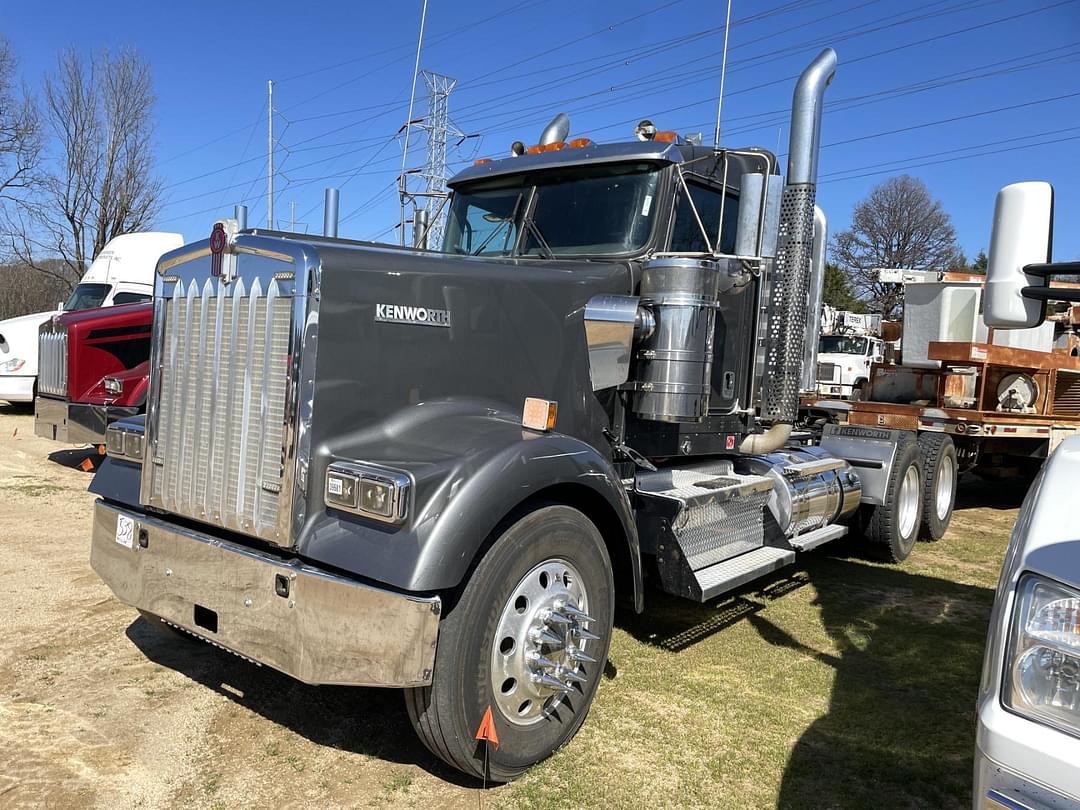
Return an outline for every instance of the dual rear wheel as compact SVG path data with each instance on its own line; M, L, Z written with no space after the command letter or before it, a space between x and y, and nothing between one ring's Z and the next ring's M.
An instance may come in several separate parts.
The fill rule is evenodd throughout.
M904 434L898 443L882 504L863 506L863 533L889 562L900 562L907 559L919 538L935 541L943 537L950 522L955 501L958 469L955 447L947 434L925 433L920 435Z

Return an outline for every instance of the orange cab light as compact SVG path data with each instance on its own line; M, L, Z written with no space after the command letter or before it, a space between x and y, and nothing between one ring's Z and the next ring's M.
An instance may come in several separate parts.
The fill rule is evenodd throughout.
M530 146L527 150L527 154L536 154L553 151L559 151L566 147L566 143L561 141L548 144L541 144Z
M571 140L568 145L571 148L582 148L587 147L593 144L593 140L583 137Z
M654 135L654 140L662 142L675 142L678 136L675 131L659 131Z
M492 158L481 158L474 161L474 165L483 165L488 164L492 162Z

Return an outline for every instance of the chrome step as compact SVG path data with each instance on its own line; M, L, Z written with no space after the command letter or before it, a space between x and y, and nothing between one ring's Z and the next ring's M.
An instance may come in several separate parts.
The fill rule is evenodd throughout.
M808 551L826 543L844 536L848 534L849 529L846 525L833 524L790 538L788 542L796 550L802 552Z
M762 547L695 572L700 589L699 601L706 601L789 564L795 560L795 553L790 550L771 547Z

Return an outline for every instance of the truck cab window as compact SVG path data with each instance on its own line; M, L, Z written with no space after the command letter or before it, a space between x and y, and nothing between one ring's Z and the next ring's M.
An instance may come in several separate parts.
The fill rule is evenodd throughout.
M819 344L819 352L823 354L840 354L863 355L868 353L869 345L867 338L855 336L833 336L821 336Z
M617 255L637 252L649 242L656 208L655 203L658 169L652 164L614 165L571 169L539 176L536 183L535 200L530 217L532 226L526 232L522 248L522 255Z
M485 189L455 195L448 217L444 241L444 251L466 255L509 255L516 241L518 226L516 221L522 189L516 186L511 188Z
M76 311L94 308L101 306L107 296L110 289L110 284L92 283L80 283L74 289L64 306L64 311Z
M677 200L670 249L674 252L704 253L709 249L684 192L680 189ZM708 232L710 241L715 240L720 219L722 194L720 189L688 180L687 185L698 215ZM729 254L734 253L738 210L738 198L729 192L724 208L724 220L719 252Z
M113 299L113 305L119 305L145 302L150 300L151 296L143 293L133 292L117 292Z

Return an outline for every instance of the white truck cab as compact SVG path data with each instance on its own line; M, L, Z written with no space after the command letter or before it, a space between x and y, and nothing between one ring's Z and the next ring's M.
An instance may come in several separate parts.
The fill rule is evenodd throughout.
M153 294L154 271L160 256L183 245L183 235L159 231L119 235L109 241L90 266L61 309L65 311L75 311L104 306L134 303L150 300ZM0 321L0 401L23 403L33 401L38 368L38 329L56 312L46 311Z
M860 335L827 335L821 337L819 342L817 374L817 394L858 400L864 395L870 376L871 364L884 361L884 342L878 337Z

